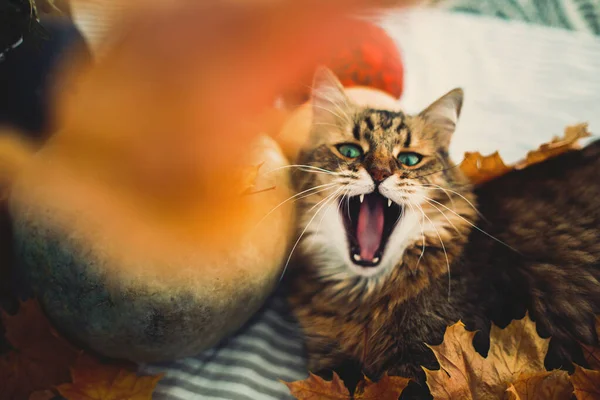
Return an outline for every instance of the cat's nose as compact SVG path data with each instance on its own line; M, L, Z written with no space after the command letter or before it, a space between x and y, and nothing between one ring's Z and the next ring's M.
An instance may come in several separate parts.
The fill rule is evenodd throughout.
M369 170L369 172L373 180L376 184L379 184L392 175L392 173L391 169L383 167L374 167Z

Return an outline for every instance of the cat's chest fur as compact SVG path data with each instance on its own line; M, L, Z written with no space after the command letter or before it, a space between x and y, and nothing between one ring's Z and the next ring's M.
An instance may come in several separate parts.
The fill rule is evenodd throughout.
M330 296L332 288L326 286L312 286L301 282L302 278L290 276L295 282L290 301L304 329L309 355L309 368L314 371L351 364L360 365L362 372L376 379L384 373L422 379L423 375L421 366L436 370L437 364L427 344L433 345L441 342L446 327L454 322L461 320L472 330L479 330L482 338L490 328L483 311L489 308L488 303L494 296L480 276L459 269L461 261L457 261L453 277L449 281L446 274L427 280L418 272L409 276L397 277L398 282L408 280L411 286L390 285L385 294L367 297L362 301L346 299L339 300ZM445 267L444 256L433 248L429 255L422 258L423 265L436 262ZM406 258L419 257L421 249L410 249ZM414 287L420 287L419 293L413 296ZM451 245L445 250L451 254L454 249ZM482 292L468 291L475 286ZM313 306L306 307L307 302Z

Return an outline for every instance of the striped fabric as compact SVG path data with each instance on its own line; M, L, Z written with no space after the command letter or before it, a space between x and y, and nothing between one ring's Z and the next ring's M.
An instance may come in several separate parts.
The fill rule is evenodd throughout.
M190 358L167 364L144 365L141 372L149 374L166 373L165 377L160 382L153 399L158 400L187 400L191 399L222 400L282 400L293 399L288 390L279 380L292 381L304 379L308 376L299 326L291 318L286 305L281 296L275 295L267 304L236 336L194 358Z
M498 17L509 20L516 20L548 26L592 33L600 36L600 0L440 0L435 2L443 7L451 10Z

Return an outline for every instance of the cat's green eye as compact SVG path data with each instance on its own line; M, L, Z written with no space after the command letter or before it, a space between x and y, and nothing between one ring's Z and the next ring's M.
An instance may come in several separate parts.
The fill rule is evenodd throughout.
M358 145L350 144L342 144L337 147L338 151L345 157L350 158L356 158L362 155L362 150Z
M398 155L398 159L400 163L406 166L411 167L416 165L420 163L423 157L419 154L412 152L403 152Z

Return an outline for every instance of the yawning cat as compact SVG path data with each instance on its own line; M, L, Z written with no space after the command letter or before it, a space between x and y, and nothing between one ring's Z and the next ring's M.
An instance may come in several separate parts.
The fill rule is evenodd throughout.
M334 75L324 68L315 75L312 97L313 119L310 136L298 159L302 169L294 174L298 190L300 223L296 260L288 276L291 305L304 330L309 354L309 369L314 372L338 371L348 380L359 377L360 371L377 380L384 372L416 379L421 385L408 388L404 397L428 398L421 366L438 369L434 355L425 344L440 344L445 328L461 319L469 330L476 330L475 347L485 354L491 320L501 326L529 312L543 337L552 336L546 366L569 368L571 359L585 365L577 342L597 343L593 318L600 310L600 186L597 179L600 168L600 142L490 182L474 191L458 166L449 159L448 147L462 108L463 92L459 88L451 91L417 115L360 106L351 101Z

